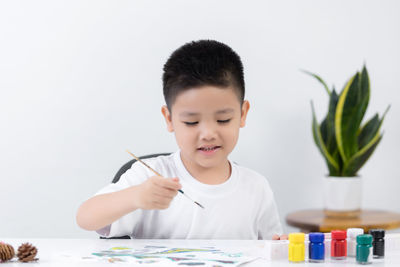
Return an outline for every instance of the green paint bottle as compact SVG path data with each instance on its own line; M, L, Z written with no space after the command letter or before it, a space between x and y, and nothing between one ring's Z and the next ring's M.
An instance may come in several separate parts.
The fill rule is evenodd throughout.
M356 239L357 241L356 256L356 260L358 264L371 264L372 262L373 255L372 244L372 235L368 234L364 234L362 235L358 235Z

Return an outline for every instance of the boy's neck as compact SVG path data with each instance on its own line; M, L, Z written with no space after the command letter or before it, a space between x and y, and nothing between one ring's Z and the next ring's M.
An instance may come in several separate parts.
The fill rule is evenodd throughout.
M206 168L196 165L188 163L181 154L181 159L184 165L187 170L194 178L200 182L205 184L214 185L221 184L228 180L231 175L231 166L228 160L222 164L221 164L216 167L210 168Z

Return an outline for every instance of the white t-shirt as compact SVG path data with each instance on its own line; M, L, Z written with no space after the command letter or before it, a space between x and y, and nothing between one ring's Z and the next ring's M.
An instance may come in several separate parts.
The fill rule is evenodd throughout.
M183 192L199 203L206 209L201 208L179 192L166 210L136 210L122 217L108 226L97 231L101 235L109 237L128 235L132 238L143 239L271 239L273 234L281 234L282 230L273 194L266 178L256 172L231 162L231 177L222 184L214 185L203 184L191 176L184 166L179 151L167 156L162 156L143 160L164 177L179 177ZM96 195L118 191L142 183L149 177L154 176L154 173L140 163L136 161L129 170L123 174L117 183L108 185L97 193Z

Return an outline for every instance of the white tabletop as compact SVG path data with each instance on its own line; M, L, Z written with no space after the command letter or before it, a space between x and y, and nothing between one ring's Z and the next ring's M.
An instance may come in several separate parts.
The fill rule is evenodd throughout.
M275 241L231 240L116 240L110 239L106 240L102 239L2 239L1 241L12 245L15 250L23 243L29 242L37 247L39 261L28 264L17 262L15 257L13 261L1 264L1 266L101 266L109 266L112 264L119 266L147 266L143 264L136 265L123 263L111 263L87 258L96 258L91 254L94 252L122 246L134 248L138 248L146 246L162 246L184 248L193 248L205 246L213 246L231 251L243 251L246 255L262 257L252 262L245 264L241 266L283 266L310 266L314 267L323 266L338 266L342 267L353 266L361 266L356 264L354 258L349 258L345 261L335 262L327 258L324 263L307 263L295 264L289 263L287 259L273 260L270 259L271 244ZM386 255L384 260L374 261L372 266L396 266L400 266L400 251L395 250ZM178 267L183 265L174 264ZM215 266L220 266L216 263Z

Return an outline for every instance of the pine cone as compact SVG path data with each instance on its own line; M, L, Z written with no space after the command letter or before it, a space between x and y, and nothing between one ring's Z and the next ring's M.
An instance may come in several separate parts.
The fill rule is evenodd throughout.
M0 243L0 262L4 262L9 260L13 258L15 254L14 249L11 245L1 242Z
M23 243L25 244L20 245L18 249L17 258L18 256L19 261L23 262L27 262L37 260L35 257L37 255L37 251L36 247L31 244L27 243Z

